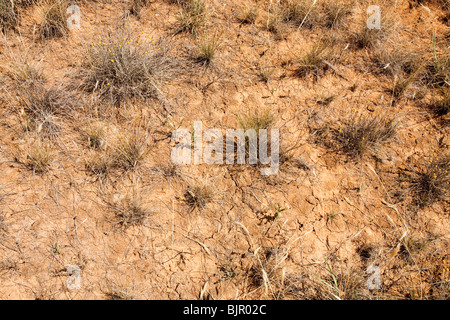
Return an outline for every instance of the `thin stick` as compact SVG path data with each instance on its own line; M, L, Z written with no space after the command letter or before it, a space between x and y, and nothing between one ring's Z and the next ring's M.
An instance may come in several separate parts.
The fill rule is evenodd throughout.
M197 240L186 235L183 236L186 237L186 238L191 240L195 242L204 248L204 249L208 255L211 255L211 253L207 246L201 242Z

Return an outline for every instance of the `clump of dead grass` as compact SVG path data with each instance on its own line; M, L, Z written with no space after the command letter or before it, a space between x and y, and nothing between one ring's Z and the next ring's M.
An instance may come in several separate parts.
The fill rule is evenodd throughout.
M427 84L432 87L441 87L450 85L450 50L447 49L438 54L435 49L433 55L426 66L424 75L424 79Z
M439 92L439 100L434 103L431 107L432 111L436 114L440 116L443 116L448 114L450 110L450 91L449 87L443 87Z
M440 154L435 157L421 170L416 171L413 180L413 189L417 195L416 202L420 207L422 207L447 198L450 190L450 154Z
M269 297L276 300L283 299L300 299L321 298L321 293L315 288L311 288L311 283L310 276L297 266L295 267L296 272L287 267L287 263L289 256L289 250L278 247L266 247L259 248L253 253L252 264L247 272L250 286L253 292L257 291L259 296Z
M162 164L152 167L151 170L156 174L164 178L169 182L177 178L181 177L182 174L177 165L170 163L168 164Z
M256 5L247 3L238 11L237 18L237 19L240 23L245 24L253 24L255 23L258 16L258 9Z
M137 42L129 35L122 36L110 36L103 41L92 42L84 60L80 66L77 78L81 79L80 87L87 92L98 93L103 100L108 100L114 105L119 106L134 100L143 100L151 98L161 98L162 93L160 88L162 80L171 77L171 69L174 61L169 57L167 52L168 48L161 43L153 43L147 46Z
M141 134L138 130L127 136L120 136L118 140L114 146L111 155L112 163L115 167L120 168L127 171L130 170L134 170L138 168L142 165L146 155L148 151L147 146L148 136Z
M274 72L274 68L272 66L268 66L263 64L259 64L256 66L257 76L262 82L268 83L271 77Z
M0 0L0 23L1 31L5 32L8 29L15 30L17 26L19 23L19 19L17 7L15 1L7 0Z
M298 77L303 77L311 75L316 79L325 73L329 68L331 63L335 62L338 58L338 54L336 50L336 45L335 39L330 38L326 37L321 39L315 43L306 51L303 54L300 58L296 63L296 68L294 71L294 75Z
M200 63L208 65L211 63L221 43L221 35L217 31L211 34L202 33L197 39L196 43L198 50L198 55L196 60Z
M256 156L257 155L261 156L260 152L261 152L260 148L262 145L266 145L265 152L269 153L269 151L273 153L273 144L271 131L274 127L276 120L275 115L271 109L265 108L260 109L256 108L246 110L248 111L244 114L239 114L237 115L239 126L245 133L244 147L245 153L245 159L249 161L250 164L255 165L262 165L261 159ZM224 148L224 154L228 156L230 150L236 151L242 146L238 146L235 141L228 142ZM237 153L234 153L234 158L233 162L237 161ZM266 130L266 134L261 134L261 130Z
M269 8L268 14L265 26L266 29L272 33L277 37L280 38L284 35L285 31L285 25L283 19L282 13L278 7L272 7L274 8Z
M328 48L324 45L319 43L312 46L309 51L306 52L300 59L297 67L295 71L295 75L299 77L303 77L309 74L313 74L314 76L318 76L319 74L324 72L328 67L324 61L326 59L327 53Z
M324 299L339 300L359 300L364 298L362 287L364 278L361 271L351 267L345 268L340 267L337 272L326 260L325 263L327 272L322 276L313 273L316 285L319 289L318 295Z
M388 89L387 91L391 93L394 98L396 100L405 95L406 92L418 78L420 73L422 70L422 65L418 65L415 70L410 73L411 74L403 75L399 74L395 75L394 80L393 86L389 88Z
M320 25L320 9L316 1L312 0L288 0L280 2L282 6L281 11L282 18L285 23L292 24L296 26L301 27L311 28L316 25Z
M323 15L320 20L321 24L322 25L327 28L338 28L344 25L345 22L352 11L352 4L348 1L342 1L338 2L332 1L326 1L322 3L322 7Z
M46 82L46 78L40 69L34 65L29 63L26 60L24 63L16 64L13 71L11 73L12 79L18 84L26 88L31 87L37 85L42 85Z
M54 159L54 153L49 143L41 140L37 139L28 146L26 152L26 163L27 167L31 169L33 173L44 174L49 170L50 166Z
M368 26L367 23L366 18L362 19L359 27L356 32L351 35L351 39L355 46L355 47L360 49L365 48L372 48L381 43L385 43L390 37L396 29L396 22L391 13L381 12L381 22L379 28L375 27L373 28ZM382 10L388 10L387 8Z
M379 72L394 76L400 74L410 74L414 72L419 66L422 59L423 53L406 48L395 46L378 45L374 48L372 57L375 64Z
M132 196L126 197L120 201L115 202L114 204L110 205L113 212L115 216L115 224L123 228L127 228L133 226L138 226L143 224L149 217L151 212L146 206L141 197L138 193L134 191Z
M21 96L23 112L25 117L26 129L33 129L44 137L54 137L58 135L62 128L61 122L61 118L70 115L71 110L75 108L78 104L77 99L71 94L62 88L55 86L47 88L42 85L35 85L33 86L29 86L26 90L22 90Z
M61 37L67 34L68 30L67 24L66 11L69 5L69 0L48 0L44 1L43 5L40 9L39 13L42 21L39 26L39 38L41 39L56 38Z
M7 224L5 220L5 216L1 210L0 213L0 235L2 235L6 233L7 229Z
M187 205L192 209L190 210L199 209L205 209L206 205L213 201L215 196L215 193L211 185L206 180L202 180L189 184L185 190L184 195L184 200Z
M148 6L149 2L149 0L132 0L130 11L130 13L140 18L140 14L141 10L147 6Z
M286 296L285 288L286 284L286 273L285 268L282 267L284 262L287 257L287 253L278 248L265 248L257 251L254 255L253 263L248 273L251 286L262 290L267 295L272 295L276 298L282 298Z
M348 1L334 2L321 2L313 0L283 0L269 6L266 28L280 38L285 34L288 26L293 26L297 28L306 28L311 29L316 26L322 26L326 28L332 28L336 29L344 25L345 21L351 13L351 5Z
M270 109L265 109L261 110L256 108L254 109L249 109L246 115L238 115L238 120L241 128L245 131L251 129L255 130L258 136L260 129L267 129L267 130L271 128L275 121L275 116Z
M193 34L197 34L200 29L204 27L208 19L208 10L207 3L203 0L190 0L186 1L183 1L179 3L181 6L181 10L177 16L178 22L178 26L176 27L175 34L182 32L188 32Z
M372 116L355 112L349 116L337 130L335 134L335 138L337 141L336 147L351 155L359 157L369 152L375 152L380 145L390 140L396 133L397 123L395 119L383 117L379 115Z
M103 178L107 176L108 176L109 172L110 172L112 164L111 163L111 159L108 155L104 153L98 154L99 153L94 153L86 162L86 169L90 174L100 177L98 178Z
M85 131L85 133L87 137L88 142L88 146L89 148L98 149L105 148L105 138L106 134L104 125L99 124L95 124L97 125L92 125L88 126Z

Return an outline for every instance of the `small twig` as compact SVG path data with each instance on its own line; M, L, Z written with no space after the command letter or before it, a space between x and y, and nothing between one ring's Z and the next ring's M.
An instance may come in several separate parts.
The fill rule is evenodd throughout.
M207 246L201 242L197 240L186 235L183 236L186 237L186 238L191 240L195 242L204 248L204 249L208 255L211 255L211 253Z
M234 223L238 224L245 232L248 238L248 241L250 245L250 250L255 253L257 252L254 250L254 246L252 241L251 236L248 230L242 223L238 221L234 221Z

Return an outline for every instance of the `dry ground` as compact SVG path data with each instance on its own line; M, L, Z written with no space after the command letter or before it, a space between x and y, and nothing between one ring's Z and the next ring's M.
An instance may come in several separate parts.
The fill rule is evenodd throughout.
M450 99L449 2L444 0L352 1L278 1L194 0L112 1L18 1L0 0L2 31L0 61L0 299L448 299L450 291L449 272L449 107ZM172 165L170 158L172 132L178 128L190 129L194 121L202 121L204 128L239 128L242 123L281 129L282 163L278 175L262 176L257 165ZM54 3L63 7L75 3L81 7L81 29L65 30L64 13L45 14ZM373 33L364 29L369 4L381 6L382 29ZM382 288L369 291L367 268L373 264L380 267ZM72 265L81 269L81 288L69 290L67 268ZM116 65L126 60L126 69Z

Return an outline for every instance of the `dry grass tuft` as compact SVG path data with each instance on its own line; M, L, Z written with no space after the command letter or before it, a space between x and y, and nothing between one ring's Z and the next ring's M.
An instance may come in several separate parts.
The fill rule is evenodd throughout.
M207 65L211 63L213 59L215 54L221 43L221 35L217 31L212 34L208 34L204 33L199 36L196 42L199 54L196 60L200 63Z
M417 194L416 203L421 207L431 204L439 200L446 199L448 196L450 189L450 155L446 154L442 154L431 161L426 165L423 171L416 172L413 181L413 188Z
M374 28L372 29L367 26L366 18L362 19L359 29L351 35L351 39L355 46L355 47L360 49L365 48L372 48L381 43L385 43L389 38L392 34L396 28L395 20L391 14L381 12L381 23L380 28Z
M106 134L104 126L98 124L96 125L92 125L86 128L85 133L87 137L88 143L88 147L91 148L98 149L105 148L105 138Z
M353 113L349 118L345 120L343 125L339 127L339 128L335 134L338 149L344 150L345 152L354 156L361 156L369 152L375 152L380 145L390 140L396 133L397 124L395 120L390 118L385 118L378 115L373 116L359 113Z
M70 4L68 0L48 0L44 2L43 7L41 7L40 13L42 21L39 27L39 38L41 39L54 38L61 37L67 34L68 30L67 24L66 11L69 5Z
M176 27L175 34L182 32L189 32L193 34L197 34L200 29L203 28L208 18L208 8L206 2L203 0L189 0L187 1L183 1L180 3L181 9L177 17L178 21L178 26Z
M397 99L403 96L406 92L417 79L419 75L422 70L422 66L417 66L415 70L410 73L410 74L405 76L401 75L395 75L394 79L394 83L392 87L388 88L388 92L390 92L395 99Z
M2 211L0 211L0 235L2 235L6 233L7 231L7 225L5 219L5 217ZM0 268L1 270L1 266Z
M110 205L115 215L115 224L116 224L123 228L127 228L133 226L142 225L150 215L150 211L146 207L141 198L135 191L131 197L127 197L123 199L119 202Z
M1 31L4 32L8 29L15 30L17 26L19 23L19 19L18 15L17 6L14 1L8 0L0 0L0 23Z
M134 170L140 167L144 160L147 153L147 145L148 137L139 133L139 131L137 131L128 136L121 136L113 148L111 155L112 163L115 167L120 168L127 171L130 170Z
M263 82L268 83L274 71L274 68L270 66L262 65L258 65L256 66L257 72L257 77Z
M44 142L38 139L28 146L26 151L27 165L34 173L43 174L49 170L50 166L54 159L54 154L50 145L50 144Z
M442 116L446 115L449 113L450 109L450 89L447 87L443 88L439 91L440 100L436 102L436 103L432 105L432 111L436 113L437 115Z
M237 19L240 23L245 24L253 24L255 23L258 16L258 9L256 5L249 4L245 4L238 12Z
M267 130L271 128L275 121L275 117L270 109L266 109L262 110L256 108L252 110L249 110L247 114L242 116L238 116L238 120L241 127L245 132L250 129L254 129L258 136L260 129L267 129Z
M419 66L422 59L423 53L414 51L407 48L400 48L393 46L386 47L386 45L379 45L374 48L373 53L373 58L374 62L380 73L384 73L389 75L394 76L401 74L410 74L414 72Z
M80 66L77 78L81 79L80 87L87 92L98 93L104 100L108 100L113 104L119 106L127 102L134 100L144 100L150 98L158 98L161 96L160 83L163 79L170 77L170 70L174 61L169 56L167 52L167 48L160 43L151 44L147 46L143 44L138 44L129 36L111 36L104 42L100 41L96 43L92 42L85 59Z
M316 25L320 25L320 9L316 1L312 0L287 0L282 2L281 14L284 22L300 27L311 28Z
M248 272L247 272L251 288L255 290L259 290L261 294L276 300L281 299L305 299L308 293L307 286L312 285L308 278L303 272L303 270L292 272L286 267L286 262L290 256L287 250L276 247L267 247L265 248L258 248L254 254L253 258L253 262Z
M320 19L323 26L327 28L338 28L344 25L346 20L352 11L352 5L350 2L346 1L337 2L333 1L326 1L322 3L323 17Z
M317 42L304 53L300 58L296 64L296 68L293 74L298 77L303 77L311 75L316 79L325 73L325 72L329 67L331 62L337 59L335 48L335 44L333 39L325 38L327 39L321 39Z
M214 196L215 194L213 189L211 185L206 181L202 181L191 184L187 187L184 193L184 200L187 205L192 209L190 210L199 209L203 209L206 205L214 200Z
M286 29L284 23L282 15L280 9L277 7L273 7L275 8L270 8L268 14L265 26L267 30L273 33L276 37L281 38L284 34Z
M159 165L152 168L151 168L156 174L161 176L167 180L167 181L171 181L179 177L181 177L181 173L177 165L169 163L170 164Z
M42 85L47 81L41 70L35 66L26 62L22 64L17 64L14 69L11 75L14 81L15 81L20 85L26 88L31 87L37 85Z
M70 111L78 105L77 99L70 93L59 87L55 87L47 88L38 84L29 87L21 93L22 105L27 124L26 125L26 129L34 129L45 137L54 137L58 135L62 127L60 120L63 117L70 115Z
M301 27L311 29L316 26L336 29L344 25L345 21L351 13L351 5L348 1L334 2L321 2L313 0L283 0L270 6L266 25L266 29L276 34L279 38L286 33L286 27L289 26Z
M363 282L363 276L360 271L353 268L349 268L345 269L341 268L337 272L332 268L328 262L325 262L327 271L325 276L321 277L313 273L314 277L316 278L316 282L319 289L319 296L323 296L323 299L340 300L359 300L363 298L362 292Z
M109 156L105 154L100 154L94 153L86 162L86 169L90 174L98 176L100 178L105 178L109 174L111 167L111 160Z
M141 10L149 4L149 0L132 0L131 8L130 9L130 13L140 18L140 14Z
M427 63L424 79L427 84L432 87L441 87L450 85L450 50L446 48L442 53L438 53L434 52L432 59Z
M273 129L276 119L274 113L269 109L260 109L257 108L253 109L249 109L246 115L238 115L238 121L240 128L247 132L250 130L254 130L255 135L254 139L249 136L245 135L245 156L250 162L250 151L254 150L259 156L260 152L260 148L261 144L266 144L267 147L266 152L272 152L271 129ZM237 150L237 145L233 140L232 145L228 145L225 147L233 150ZM265 135L260 136L260 130L267 130L267 141ZM260 159L258 157L256 165L261 165ZM223 154L227 154L225 149ZM237 156L235 152L235 162Z

